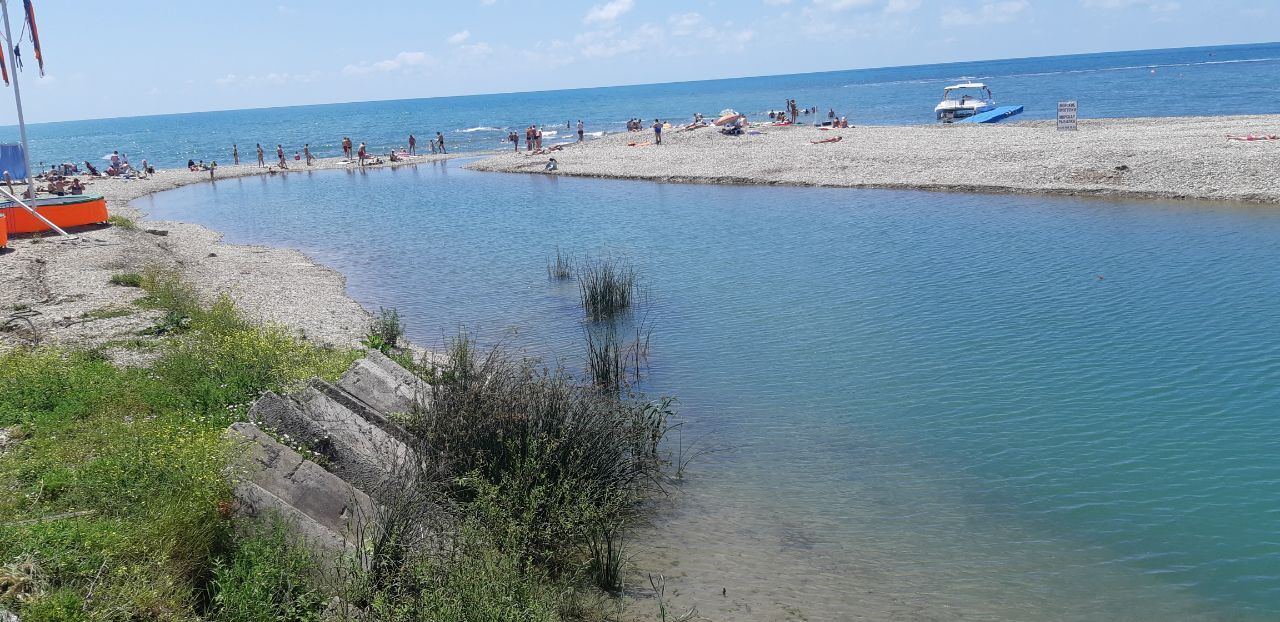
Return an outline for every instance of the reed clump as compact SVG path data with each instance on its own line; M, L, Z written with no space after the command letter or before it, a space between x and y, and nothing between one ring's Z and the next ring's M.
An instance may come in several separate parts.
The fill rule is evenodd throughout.
M548 278L553 280L564 281L569 280L573 278L573 261L570 255L563 253L557 246L555 257L548 260L547 265Z
M578 269L581 305L587 320L592 322L609 321L620 317L629 312L638 292L638 282L634 267L622 260L611 259L587 263Z

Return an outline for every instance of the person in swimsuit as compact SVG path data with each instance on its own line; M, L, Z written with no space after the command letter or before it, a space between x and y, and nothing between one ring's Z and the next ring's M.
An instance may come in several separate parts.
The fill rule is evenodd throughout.
M265 167L264 156L264 151L260 144L256 144L256 148L258 163L259 167Z

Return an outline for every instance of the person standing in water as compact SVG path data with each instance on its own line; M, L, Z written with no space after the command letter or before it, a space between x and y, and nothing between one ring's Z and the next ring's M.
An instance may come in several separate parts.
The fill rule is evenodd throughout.
M583 122L580 118L577 123L577 128L578 142L582 142L584 139L584 126Z
M352 153L352 142L349 138L344 136L341 143L345 159L350 160Z
M442 154L448 154L445 146L445 139L441 132L437 132L437 141L439 145L439 149Z
M408 139L409 155L416 155L416 138L411 132Z
M279 160L279 164L280 168L287 168L287 164L285 154L281 144L277 144L277 155Z
M258 164L260 168L265 166L264 157L264 151L260 144L256 144L256 148Z
M304 145L303 153L306 160L306 165L311 167L315 159L309 149L309 143Z
M233 161L235 165L239 165L239 161L238 146L235 144L233 144Z

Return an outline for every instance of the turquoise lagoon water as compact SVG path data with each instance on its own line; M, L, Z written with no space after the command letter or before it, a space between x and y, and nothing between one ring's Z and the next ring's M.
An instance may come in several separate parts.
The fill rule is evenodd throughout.
M349 292L368 307L397 306L416 341L434 345L464 325L487 343L502 343L577 365L585 355L574 286L547 281L544 266L557 247L578 255L630 257L643 275L653 333L646 391L678 395L687 424L678 440L689 446L724 449L695 461L688 481L634 548L637 570L667 574L676 603L717 619L1264 620L1280 617L1280 439L1275 422L1280 395L1280 280L1280 211L1247 206L828 189L704 186L477 173L444 163L415 169L312 173L185 187L137 203L155 217L202 223L227 233L228 242L294 246L347 274Z
M1280 72L1280 42L1244 45L1138 51L968 62L635 86L290 107L34 124L29 127L34 163L101 161L102 156L121 149L135 164L144 158L161 167L183 166L189 158L230 163L232 143L238 143L246 161L252 159L253 145L261 142L270 154L279 142L291 154L307 143L318 156L339 156L341 137L348 136L382 154L391 146L402 146L412 131L422 140L438 131L446 134L449 149L470 151L500 148L509 128L545 125L549 144L566 139L565 122L583 119L589 132L618 132L630 117L688 119L697 111L712 116L728 106L763 119L769 110L781 109L786 98L796 98L800 106L818 106L823 114L832 108L855 124L933 123L932 111L946 85L974 78L990 84L999 103L1026 105L1022 119L1052 119L1058 100L1079 100L1080 118L1280 113L1280 101L1273 92ZM0 128L0 140L16 142L16 127ZM1241 133L1264 130L1242 126Z

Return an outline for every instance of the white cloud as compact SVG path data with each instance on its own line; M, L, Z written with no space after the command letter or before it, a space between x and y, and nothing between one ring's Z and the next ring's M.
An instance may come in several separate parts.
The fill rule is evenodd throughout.
M884 13L906 13L916 11L921 5L921 0L890 0L884 9Z
M465 57L469 59L476 60L489 56L493 51L492 47L488 44L484 42L478 42L473 44L463 45L459 47L459 52Z
M773 6L786 5L790 4L793 0L764 0L764 4Z
M588 24L599 22L612 22L622 15L632 10L634 4L634 0L613 0L601 5L596 5L591 8L583 19L583 23Z
M1082 4L1087 8L1094 8L1108 10L1126 9L1133 7L1143 7L1155 12L1170 12L1180 10L1181 6L1180 2L1169 0L1082 0Z
M470 37L471 33L466 29L448 36L447 41L448 43L456 45L465 42Z
M857 8L863 8L876 3L876 0L813 0L814 7L836 11L842 11Z
M956 9L950 9L942 15L942 21L944 26L969 26L992 23L1005 23L1013 21L1029 7L1028 0L1003 0L996 2L988 2L983 4L976 11Z
M669 20L670 30L674 35L685 35L693 32L704 23L704 18L700 13L694 12L689 13L677 14L670 16Z
M649 47L654 47L662 43L664 36L663 31L649 24L645 24L627 36L619 36L620 31L616 28L603 31L593 31L580 34L574 38L574 44L578 46L580 55L585 58L608 58L632 52Z
M388 73L398 71L407 73L436 63L436 59L423 52L400 52L394 58L370 63L366 62L344 66L341 74L350 76L357 75L364 75L376 73Z
M322 71L315 70L307 73L273 72L261 75L253 74L245 76L240 76L236 74L228 74L213 81L215 85L223 87L237 85L253 86L260 85L283 85L291 83L305 83L317 81L325 75Z

